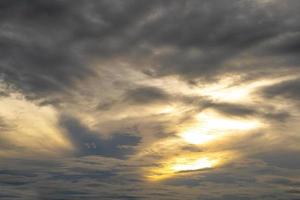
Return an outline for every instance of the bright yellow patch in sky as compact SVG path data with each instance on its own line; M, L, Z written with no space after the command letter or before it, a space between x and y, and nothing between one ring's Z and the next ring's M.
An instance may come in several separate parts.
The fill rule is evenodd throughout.
M148 180L153 181L157 181L165 179L170 178L177 175L183 175L188 172L192 171L201 170L212 168L216 166L218 164L219 160L215 158L211 158L207 156L206 156L199 158L193 158L193 156L189 155L184 155L178 158L177 157L165 162L163 166L153 169L148 172L146 176Z
M290 80L296 77L292 76L285 76L287 77L282 77L275 79L268 79L256 81L250 83L242 84L237 85L234 79L230 79L230 78L222 80L221 82L197 89L197 93L211 98L214 100L225 102L242 102L240 101L246 102L252 99L250 94L258 88L263 86L267 86L278 83L282 81L289 80Z
M194 144L203 144L222 137L226 134L231 133L235 131L245 131L254 129L260 127L262 124L258 121L253 119L249 120L243 119L236 119L228 118L211 111L206 111L201 113L196 116L197 124L193 126L188 128L180 133L180 137L184 139L187 143Z
M171 165L171 169L175 171L175 172L186 171L190 171L197 170L201 169L212 168L217 161L218 160L211 160L205 157L206 158L201 158L197 160L192 162L176 164L172 166Z
M167 160L162 161L159 166L146 171L145 175L148 181L159 181L177 176L184 176L191 172L198 173L204 173L208 170L214 168L219 167L225 164L236 157L237 157L237 153L231 152L225 152L210 153L196 152L184 153L180 155L175 156Z
M200 130L196 128L183 133L181 136L187 143L192 144L202 144L210 141L216 138L215 137L215 136L209 134L205 134L201 133L201 128Z

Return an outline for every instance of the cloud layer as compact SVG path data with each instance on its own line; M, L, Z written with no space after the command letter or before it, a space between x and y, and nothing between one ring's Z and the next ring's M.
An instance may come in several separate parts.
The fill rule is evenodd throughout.
M219 200L276 199L297 200L300 194L299 127L300 62L299 58L300 24L300 2L296 0L222 0L155 1L139 0L122 1L118 0L85 1L79 0L1 0L0 5L0 186L0 199L189 199Z

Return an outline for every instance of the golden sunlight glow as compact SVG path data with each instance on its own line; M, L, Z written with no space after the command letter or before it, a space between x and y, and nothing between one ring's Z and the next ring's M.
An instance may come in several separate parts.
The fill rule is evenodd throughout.
M9 123L11 127L7 130L7 134L3 135L4 138L16 146L21 147L22 151L10 152L12 151L6 152L5 150L1 150L0 153L3 156L7 156L8 153L16 155L26 153L31 154L34 152L40 153L44 153L50 155L59 154L63 151L69 151L72 149L72 145L70 143L61 132L61 131L57 126L57 114L55 110L51 107L47 106L39 106L33 103L28 101L19 94L16 94L8 97L1 98L0 105L0 117Z
M204 153L206 154L200 153L194 153L188 152L190 153L185 153L167 160L160 163L159 167L152 168L152 169L146 172L146 176L147 180L154 181L158 181L176 176L183 176L189 173L194 172L200 170L199 173L203 173L206 171L202 171L221 166L225 164L238 155L232 152Z
M218 160L209 160L209 159L205 157L206 158L202 158L190 163L176 164L171 167L175 172L180 171L190 171L197 170L201 169L212 168L217 161Z
M157 181L172 177L178 175L184 175L184 173L187 173L192 171L201 170L212 168L216 166L220 160L207 157L197 158L199 159L192 158L188 155L185 156L187 157L182 157L173 159L168 161L161 167L153 169L146 175L147 179L151 181Z
M247 130L252 129L258 127L260 123L258 121L254 120L248 120L236 119L228 118L211 111L207 111L197 115L196 118L201 124L202 122L207 131L208 129L213 130L215 129L220 130Z
M232 133L234 131L252 130L261 126L261 124L259 121L252 119L253 120L235 119L228 118L211 111L205 111L195 116L197 120L196 125L185 130L180 133L181 138L183 138L187 143L192 144L201 144L206 143L224 136L224 134Z
M283 77L275 79L269 79L256 81L249 83L244 84L237 86L234 84L235 80L230 78L222 80L221 82L204 87L197 90L200 93L205 96L207 96L215 100L219 100L227 102L249 101L251 99L250 95L253 91L259 87L266 86L278 83L282 81L294 79L296 77L292 76L285 76L287 77Z
M181 136L187 143L194 144L200 144L208 142L214 139L215 137L213 135L205 134L201 133L199 129L195 128L196 129L193 129L183 133Z
M176 111L176 108L172 106L168 105L164 107L159 110L159 114L168 114L172 113Z

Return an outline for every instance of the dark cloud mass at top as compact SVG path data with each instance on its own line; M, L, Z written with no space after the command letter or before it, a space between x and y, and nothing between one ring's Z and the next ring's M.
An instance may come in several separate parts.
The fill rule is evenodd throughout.
M122 33L127 25L129 25L135 21L134 17L139 17L144 10L139 8L139 3L135 4L128 2L129 5L119 2L110 3L105 1L91 1L87 3L82 1L1 1L1 19L2 23L1 30L1 44L2 50L1 71L5 79L9 82L30 95L41 97L53 92L67 92L72 86L74 81L83 79L87 76L92 76L93 69L89 66L88 59L95 56L106 57L110 57L130 47L125 36L124 43L116 41L124 37Z
M81 1L45 1L41 0L25 1L1 1L1 73L6 80L30 96L42 97L52 92L66 92L74 86L73 82L82 80L87 76L93 76L93 67L89 59L109 59L113 57L125 56L132 60L145 60L144 66L138 66L147 70L153 65L154 73L158 75L175 74L188 78L207 78L216 76L220 71L232 73L236 70L244 72L255 72L256 68L277 68L296 65L298 60L297 41L299 37L298 12L299 5L297 1L274 2L269 4L260 4L256 1L238 1L226 0L221 2L217 1L96 1L85 2ZM255 63L256 66L243 67L238 64L227 62L244 59L243 53L260 57L270 57L276 66L272 66L267 62ZM170 48L164 52L156 54L154 49ZM257 51L263 56L256 55Z
M300 0L88 0L0 0L0 200L21 199L35 200L102 199L161 199L246 200L250 199L267 200L296 200L300 198L300 163L298 157L300 150L299 120L300 78Z

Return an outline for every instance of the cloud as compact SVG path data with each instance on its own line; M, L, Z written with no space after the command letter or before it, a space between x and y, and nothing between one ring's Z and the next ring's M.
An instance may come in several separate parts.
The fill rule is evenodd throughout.
M164 2L154 1L130 1L125 3L120 1L89 1L88 3L80 1L33 1L2 1L2 23L0 41L2 50L0 70L6 82L12 84L31 98L50 98L49 102L56 101L61 97L57 93L67 93L76 88L78 83L97 75L95 66L91 60L107 60L127 57L127 61L134 66L138 63L141 71L151 71L158 75L174 74L187 79L200 78L210 79L220 75L220 73L240 73L253 71L253 67L241 68L236 65L243 57L243 52L253 55L262 51L268 53L272 56L287 55L296 58L297 48L294 44L297 39L297 8L300 4L296 1L278 2L262 6L256 1L238 1L228 0L220 2L207 0L183 2L179 1L168 1ZM288 65L289 59L284 59L281 65ZM275 40L269 45L264 43L271 39ZM48 97L49 93L57 94L52 98ZM263 57L261 63L257 63L257 67L265 62ZM261 44L263 50L259 50Z
M294 169L299 169L300 159L299 160L297 156L299 153L299 151L294 150L282 149L284 150L280 150L269 152L267 152L261 153L255 156L272 166L276 166L281 168Z
M100 136L97 132L93 131L81 124L78 120L71 117L64 116L61 118L60 125L66 130L66 134L75 147L75 150L79 156L96 155L100 155L110 157L120 158L124 158L134 152L133 147L137 145L140 141L140 137L128 134L114 134L110 136L110 138L105 139Z
M140 3L136 4L131 3L125 4L119 1L113 3L92 1L87 4L79 1L52 1L52 2L33 0L35 1L1 1L2 22L0 42L3 53L1 56L1 62L0 69L5 81L10 84L12 84L23 92L30 98L47 98L49 93L63 93L75 87L75 82L82 80L95 75L94 70L89 65L89 58L97 56L110 56L118 53L118 33L125 31L128 25L144 12L142 11L147 7L147 3L140 7ZM127 41L121 41L121 43L127 43Z
M0 116L0 133L3 134L9 130L10 128L9 124L2 118Z
M261 118L269 120L274 120L278 122L283 122L291 117L291 115L288 111L277 109L273 106L262 105L259 107L244 103L226 103L210 101L204 101L200 103L201 110L202 109L208 109L210 108L215 110L221 113L226 116L236 117L243 118L254 117Z
M244 116L255 115L257 112L257 110L256 110L250 106L249 106L242 104L223 103L207 102L202 106L209 108L212 108L217 110L222 113L227 114L225 115L239 116L243 117Z
M265 97L270 98L278 97L285 98L289 100L297 102L300 98L300 80L296 79L296 80L285 81L268 87L262 89L261 92Z
M61 91L72 84L72 80L79 79L87 75L92 75L89 69L80 65L81 61L77 59L75 54L71 53L70 46L63 44L65 34L64 33L67 29L70 18L74 14L71 7L70 9L67 4L60 1L54 1L50 3L45 1L32 1L34 2L25 1L21 2L17 1L4 1L2 4L3 11L2 16L2 28L0 42L3 49L6 49L2 55L1 62L1 72L4 76L6 82L14 85L25 93L28 97L41 97L52 92ZM65 33L70 36L70 33Z
M271 5L262 6L256 1L233 1L229 0L220 2L212 1L206 1L172 2L166 7L162 7L158 15L153 22L145 25L145 35L150 37L147 41L152 45L169 47L154 57L159 61L155 62L158 66L157 74L175 74L186 79L201 78L210 79L225 73L231 74L249 72L259 70L265 62L263 57L259 56L256 52L261 52L260 45L264 46L264 43L272 39L288 33L293 33L297 32L297 24L296 20L298 17L296 10L290 6L284 7L285 3L277 2ZM246 67L250 56L255 54L257 63L254 65L258 68ZM277 57L272 48L264 48L264 52ZM279 61L283 65L288 65L289 60ZM291 1L289 5L300 6L297 2ZM152 30L157 30L155 34L150 34ZM249 54L246 58L244 54ZM257 57L262 58L257 61ZM242 69L238 66L242 64Z
M0 198L7 199L160 199L201 199L212 200L239 199L290 200L299 194L299 171L298 146L299 114L298 103L300 91L299 70L300 4L298 0L275 1L259 0L191 0L187 1L173 0L157 1L137 0L91 1L75 0L1 0L0 5L0 159ZM224 163L211 169L176 173L165 181L151 182L146 179L148 169L158 168L169 161L185 155L199 157L212 154L222 154L228 151L239 156L224 156ZM215 124L206 127L205 123L222 121L222 117L231 118L235 121L258 121L259 127L249 130L234 130L234 123L228 123L228 134ZM212 134L216 137L207 143L191 144L181 136L190 129L192 137ZM204 118L207 110L219 112L211 117Z
M87 199L158 199L183 198L192 200L196 198L209 200L214 199L242 198L271 200L272 198L287 199L292 199L296 193L291 192L287 194L287 188L283 186L269 182L262 184L258 180L266 175L270 175L284 179L292 179L293 175L290 170L281 169L274 172L257 174L253 175L253 171L258 170L268 170L273 169L268 166L261 165L254 162L245 162L244 165L232 165L207 172L203 172L190 173L191 176L178 177L172 180L164 182L150 183L144 182L138 171L138 166L128 165L128 161L104 157L97 155L78 158L67 158L51 161L42 159L38 161L34 160L19 159L5 160L0 175L0 182L1 188L0 195L4 196L8 199L74 199L74 198ZM6 184L13 181L27 183L24 185L18 185ZM277 176L279 172L282 176Z
M300 186L300 182L295 181L285 178L274 178L270 180L270 183L275 184L290 186L295 187Z
M166 102L170 99L170 95L169 95L164 91L161 89L153 87L148 87L150 86L146 87L141 87L127 91L125 95L125 100L133 103L134 104L142 104L157 103L161 102L165 103Z

